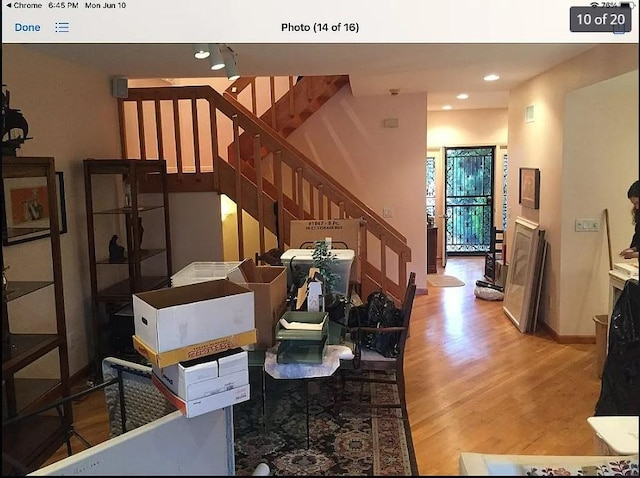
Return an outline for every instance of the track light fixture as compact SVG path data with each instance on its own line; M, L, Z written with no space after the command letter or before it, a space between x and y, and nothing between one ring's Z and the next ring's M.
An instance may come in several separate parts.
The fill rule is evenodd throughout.
M210 69L216 71L225 68L227 78L231 81L237 80L240 76L237 66L236 59L236 54L230 47L225 44L194 44L193 47L195 58L200 59L209 58Z
M224 51L223 53L225 61L225 72L226 70L228 80L233 81L237 80L240 76L237 66L236 61L236 54L232 49L225 45Z
M194 52L194 57L197 59L205 59L209 57L210 55L209 46L206 44L196 44L193 46Z
M219 70L225 67L225 64L222 52L221 51L220 46L216 44L211 44L213 45L209 45L210 56L209 57L211 70Z

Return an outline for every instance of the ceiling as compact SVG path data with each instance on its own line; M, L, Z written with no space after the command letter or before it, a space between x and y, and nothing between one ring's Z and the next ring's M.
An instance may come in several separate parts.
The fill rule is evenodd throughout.
M388 94L391 89L399 89L399 94L427 92L428 110L440 110L444 104L451 104L454 109L497 108L507 106L509 90L554 66L595 46L590 44L349 44L228 44L237 54L237 64L242 76L318 75L349 74L352 92L355 96ZM207 61L194 59L191 44L32 44L27 47L102 71L111 76L121 76L133 79L148 78L199 78L209 76L224 76L224 70L216 72L209 70ZM496 82L484 82L483 77L489 73L497 73L502 77ZM463 92L470 94L467 100L455 99L456 95Z

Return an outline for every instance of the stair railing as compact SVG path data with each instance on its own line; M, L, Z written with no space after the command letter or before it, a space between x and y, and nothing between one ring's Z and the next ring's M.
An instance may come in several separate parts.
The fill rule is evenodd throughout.
M238 213L239 256L244 257L242 242L244 231L240 213L244 210L258 221L261 248L265 248L264 231L279 232L280 245L290 244L290 220L297 219L361 218L364 227L360 247L362 262L362 295L375 290L382 290L401 301L407 281L407 264L411 259L411 251L404 236L287 141L274 129L233 98L224 97L207 85L158 88L131 88L127 99L119 99L122 158L141 159L163 158L167 161L169 172L169 190L173 192L184 191L217 191L227 195L236 202ZM241 131L252 138L254 166L245 161L238 162ZM230 134L221 127L221 121L230 122L233 153L225 160L218 152L226 149L219 144ZM275 202L278 215L273 214Z
M289 113L292 117L294 113L294 91L295 81L293 76L283 77L270 76L263 79L268 79L268 85L270 102L267 108L263 111L259 111L257 97L258 87L257 83L259 79L255 77L242 77L236 80L224 91L223 96L234 99L250 110L254 115L260 117L266 122L270 124L272 128L277 129L277 122L275 105L281 98L286 97L289 104ZM247 102L246 95L241 96L247 89L250 95ZM283 89L283 83L287 86Z

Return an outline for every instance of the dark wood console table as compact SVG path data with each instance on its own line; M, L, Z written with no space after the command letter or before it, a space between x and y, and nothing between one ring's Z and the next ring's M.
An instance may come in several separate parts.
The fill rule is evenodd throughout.
M427 273L437 273L437 266L436 262L437 254L437 227L427 227Z

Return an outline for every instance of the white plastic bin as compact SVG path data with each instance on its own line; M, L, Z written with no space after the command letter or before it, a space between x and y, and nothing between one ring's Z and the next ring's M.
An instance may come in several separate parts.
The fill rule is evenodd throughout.
M213 280L220 279L226 279L229 273L240 265L241 261L233 261L229 262L193 262L178 272L171 276L171 286L175 287Z
M337 263L333 266L332 272L338 275L334 292L339 294L348 295L349 285L349 281L351 266L355 257L355 251L350 249L330 249L337 259ZM293 261L293 266L300 266L301 272L307 275L309 270L313 264L313 249L288 249L282 254L281 259L282 263L287 268L288 286L289 288L293 281L291 274L291 264Z

